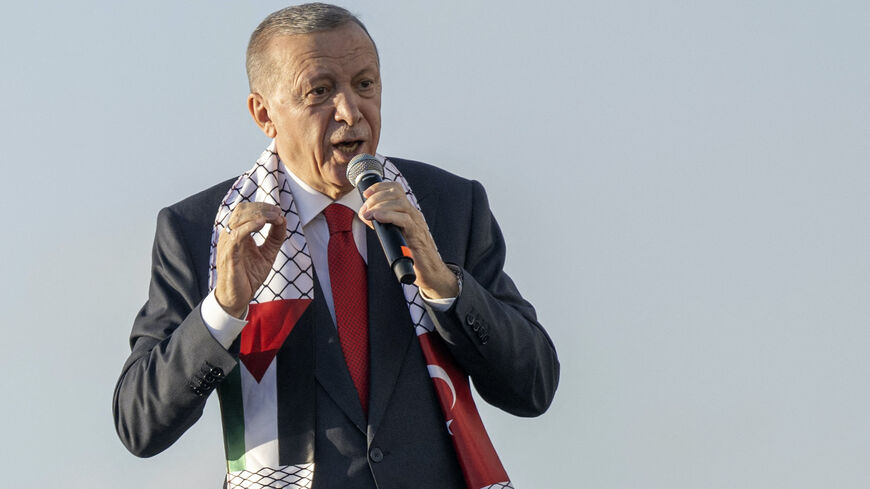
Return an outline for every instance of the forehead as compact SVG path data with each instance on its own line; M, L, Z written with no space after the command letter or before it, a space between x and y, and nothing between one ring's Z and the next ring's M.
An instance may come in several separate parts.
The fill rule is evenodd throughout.
M351 72L367 69L379 70L378 60L374 45L365 32L357 24L349 23L334 29L305 34L285 35L276 36L269 44L270 57L278 68L278 72L294 79L305 74L326 70L332 71L336 70Z

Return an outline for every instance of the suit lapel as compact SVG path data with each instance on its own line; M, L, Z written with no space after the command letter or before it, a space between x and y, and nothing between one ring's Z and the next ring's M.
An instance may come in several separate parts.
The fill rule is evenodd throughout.
M388 264L375 232L367 228L369 316L370 362L369 439L373 436L382 419L394 388L409 346L415 336L408 308L400 285Z
M349 373L342 351L336 328L323 297L319 281L315 274L314 282L315 286L315 299L312 303L316 331L315 338L316 347L315 376L323 388L361 432L366 433L366 423L357 392Z

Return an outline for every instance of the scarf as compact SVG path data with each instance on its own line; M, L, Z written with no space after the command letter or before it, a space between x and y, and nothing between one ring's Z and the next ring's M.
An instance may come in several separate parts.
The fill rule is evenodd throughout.
M279 206L286 216L287 235L268 275L249 305L248 322L240 334L239 364L227 375L219 390L227 466L227 487L310 489L314 478L314 333L309 322L299 320L315 298L314 269L284 165L279 159L273 141L251 168L237 179L221 203L215 221L211 243L209 289L216 285L216 247L219 236L226 228L233 210L239 202L264 202ZM426 361L466 484L469 489L513 488L485 430L472 398L467 375L460 369L437 333L416 285L402 284L403 291L417 337ZM400 182L411 204L420 209L406 180L392 162L385 160L383 180ZM296 372L310 370L311 378L282 375L275 357L280 349ZM269 224L253 235L256 245L262 245L269 230ZM294 395L282 397L280 407L278 401L278 381Z

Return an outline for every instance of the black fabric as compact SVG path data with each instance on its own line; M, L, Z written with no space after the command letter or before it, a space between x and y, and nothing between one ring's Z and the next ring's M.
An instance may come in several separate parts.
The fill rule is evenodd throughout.
M312 303L315 319L315 487L375 487L460 488L465 487L418 343L408 322L408 309L388 266L371 266L384 260L380 246L370 238L368 244L370 304L371 376L370 416L367 424L343 360L335 329L325 305ZM529 417L544 412L552 401L558 381L559 365L553 345L536 319L533 307L524 300L503 270L506 247L481 185L421 163L391 158L413 188L443 259L463 268L463 291L449 311L433 314L437 331L460 366L471 376L482 398L508 412ZM237 363L237 352L227 351L211 335L202 320L198 306L207 293L209 243L215 212L234 178L161 211L158 217L149 298L135 320L131 336L131 352L116 386L113 407L118 435L130 451L140 456L151 456L167 448L200 417L207 395L219 382L204 385L198 394L190 387L204 369L217 368L228 373Z
M317 347L315 341L317 325L322 323L319 309L312 302L299 319L285 341L276 357L276 377L282 381L277 384L278 419L279 455L279 465L297 465L310 462L316 444L315 415L316 409L314 372Z

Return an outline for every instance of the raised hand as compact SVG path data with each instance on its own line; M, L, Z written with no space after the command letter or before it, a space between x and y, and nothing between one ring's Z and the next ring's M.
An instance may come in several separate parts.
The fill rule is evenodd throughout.
M229 219L229 233L223 232L218 239L216 263L217 269L217 281L215 289L215 297L226 312L241 319L255 293L267 277L286 235L286 222L283 212L278 206L259 202L241 202L235 208ZM262 229L267 223L272 224L267 237L262 245L257 246L251 234Z

